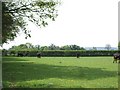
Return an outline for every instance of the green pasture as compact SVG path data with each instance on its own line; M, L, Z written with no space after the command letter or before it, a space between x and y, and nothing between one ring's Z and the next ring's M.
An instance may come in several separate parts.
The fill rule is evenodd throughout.
M3 87L8 88L12 88L16 87L20 88L24 87L25 88L67 88L118 88L118 74L117 76L118 70L118 64L116 63L112 63L113 59L113 57L82 57L78 58L74 57L44 57L40 58L34 57L3 57L2 66L3 83Z

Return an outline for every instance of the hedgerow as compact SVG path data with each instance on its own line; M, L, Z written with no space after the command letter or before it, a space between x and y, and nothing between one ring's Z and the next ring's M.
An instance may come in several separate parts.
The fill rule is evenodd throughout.
M15 50L2 50L3 56L17 56L18 53L21 53L25 56L33 57L36 56L37 53L40 52L41 52L42 56L45 56L50 57L48 56L53 57L51 56L56 57L67 57L76 56L76 54L80 54L80 56L114 56L112 55L118 51L116 50L108 50L110 51L106 50L50 50L42 51L38 50L40 51L36 50L23 50L19 51Z

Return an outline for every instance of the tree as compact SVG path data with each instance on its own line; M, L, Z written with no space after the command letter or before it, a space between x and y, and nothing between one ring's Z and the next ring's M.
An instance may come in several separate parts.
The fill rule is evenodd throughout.
M10 50L19 50L21 49L17 46L12 46L12 47L8 49Z
M97 50L97 48L95 47L93 47L92 50Z
M86 50L84 48L77 45L66 45L64 46L63 46L59 49L64 50Z
M71 50L80 50L80 47L76 45L70 45Z
M47 46L43 46L39 49L42 51L45 50L49 50Z
M63 46L59 49L64 50L70 50L72 49L68 46L70 45L67 45Z
M30 32L30 31L26 29L26 27L28 24L27 22L29 21L34 23L38 26L40 27L48 25L47 21L49 20L47 19L50 19L54 21L57 16L57 10L55 9L58 4L58 2L57 1L49 0L33 0L35 1L31 0L15 0L11 2L2 2L2 43L6 43L10 40L14 40L17 35L17 33L18 35L21 29L23 31L26 36L25 38L31 37Z
M31 43L27 43L25 44L21 44L17 46L13 46L8 50L19 50L17 51L22 50L33 50L33 45Z
M40 45L36 45L33 47L37 50L40 50L41 46Z
M33 48L35 47L31 44L33 43L26 43L25 46L26 44L27 48Z
M118 49L120 52L120 40L118 43Z
M57 46L53 44L52 43L49 47L48 45L48 49L51 50L59 50L60 49L59 46Z
M110 44L106 44L105 49L110 50L111 49L111 45Z

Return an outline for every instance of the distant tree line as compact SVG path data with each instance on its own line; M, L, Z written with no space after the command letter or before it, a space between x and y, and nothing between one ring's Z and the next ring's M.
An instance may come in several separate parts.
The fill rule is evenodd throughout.
M38 50L42 51L47 50L84 50L86 49L77 45L67 45L63 46L59 47L61 46L57 46L53 44L52 44L48 46L32 45L31 43L27 43L25 44L21 44L17 46L13 46L10 48L8 49L10 50L14 50L18 51L25 50L25 51L30 50Z
M74 44L72 45L71 45L57 46L53 44L52 44L48 46L34 45L31 44L33 43L24 43L26 44L21 44L17 46L13 46L10 48L8 49L11 50L18 50L16 51L23 50L42 50L40 51L47 50L87 50L84 48ZM105 50L112 50L112 49L110 44L106 44L105 48L104 46ZM89 50L97 50L97 47L93 47ZM118 45L118 49L120 50L120 42Z
M95 47L91 48L93 49L87 50L84 48L74 44L72 45L57 46L53 44L52 44L48 46L32 45L32 43L24 43L26 44L21 44L17 46L13 46L7 50L6 49L2 49L2 55L5 56L19 56L17 55L22 53L23 55L21 56L36 56L38 52L39 54L39 51L42 55L43 56L63 56L61 57L70 56L77 56L75 55L80 54L80 56L114 56L112 55L120 50L119 46L120 48L120 42L118 45L118 50L112 50L110 45L108 43L105 48L107 49L105 50L97 50L97 48Z
M24 43L26 44L21 44L17 46L13 46L7 50L5 49L2 50L2 55L5 56L18 56L18 54L22 54L22 56L27 56L31 57L32 56L36 56L38 52L39 54L39 51L42 55L43 56L63 56L61 57L70 56L77 56L75 55L80 54L80 56L113 56L114 53L118 51L116 50L110 50L110 47L108 44L109 48L109 49L103 50L97 50L96 46L95 48L94 46L93 49L89 50L87 50L84 48L77 45L71 45L57 46L53 44L52 44L48 46L33 45L30 43Z

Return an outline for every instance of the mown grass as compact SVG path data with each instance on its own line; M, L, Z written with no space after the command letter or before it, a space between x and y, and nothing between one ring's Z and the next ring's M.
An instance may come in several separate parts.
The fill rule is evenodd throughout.
M115 64L112 63L113 59L112 57L80 57L79 59L75 57L43 57L40 59L41 58L31 57L3 57L3 63L2 67L3 71L3 87L10 88L16 87L35 88L118 88L118 77L117 73L118 69L118 64L114 63Z

